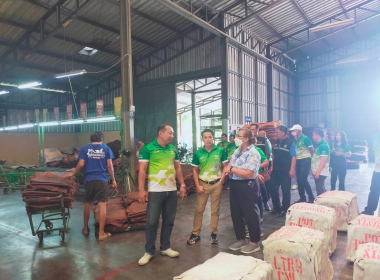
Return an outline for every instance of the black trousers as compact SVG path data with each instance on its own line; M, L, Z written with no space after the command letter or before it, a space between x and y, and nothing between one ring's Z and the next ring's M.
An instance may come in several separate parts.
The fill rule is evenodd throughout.
M369 215L374 215L374 212L377 208L379 203L380 189L380 172L374 172L372 177L370 191L368 198L368 202L366 207L363 213Z
M232 220L235 233L237 240L244 240L246 235L245 228L246 223L250 236L250 241L256 243L260 241L260 221L258 205L259 199L259 190L260 186L257 180L230 180L230 207Z
M320 175L318 179L314 178L316 187L317 194L318 196L325 192L326 192L325 185L325 181L327 177L328 176L324 176Z
M332 166L331 175L331 190L335 190L336 188L336 182L339 177L339 190L341 191L345 191L345 180L347 172L347 168L345 163L344 165L336 165Z
M262 201L265 204L269 201L267 189L265 183L261 185L260 186L260 190Z
M269 180L267 184L269 187L270 192L272 197L272 201L274 209L275 212L287 211L290 206L291 192L291 178L289 174L289 171L284 171L274 170L271 175L271 179ZM281 207L281 205L279 195L279 187L281 186L283 196L282 205Z
M310 185L308 181L308 176L310 172L311 166L311 158L304 158L306 159L301 159L297 160L296 168L296 172L298 188L299 195L301 199L306 199L305 190L307 194L309 199L309 200L313 201L314 200L314 196Z

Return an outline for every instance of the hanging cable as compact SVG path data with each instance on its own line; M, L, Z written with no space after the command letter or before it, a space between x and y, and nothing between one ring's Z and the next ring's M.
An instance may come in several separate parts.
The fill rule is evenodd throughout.
M79 115L77 106L74 93L73 90L70 77L68 77L69 82L70 86L73 99L73 100L75 107L77 115L77 118L79 118Z
M122 61L125 57L129 55L130 54L126 54L125 56L121 58L114 64L108 68L107 69L96 72L86 72L89 74L96 74L103 73L109 70L114 67Z

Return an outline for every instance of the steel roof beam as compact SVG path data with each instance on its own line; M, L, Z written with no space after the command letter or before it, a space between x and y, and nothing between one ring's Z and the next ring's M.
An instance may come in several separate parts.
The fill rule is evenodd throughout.
M344 14L347 20L348 19L349 19L348 13L347 13L344 5L342 1L343 0L338 0L339 2L339 4L343 12L345 12ZM350 29L353 34L357 40L358 37L356 31L352 28Z
M293 33L284 37L284 38L277 40L269 44L269 46L272 46L282 41L292 37L296 35L306 31L313 27L317 26L330 20L337 19L335 18L345 14L347 12L353 11L354 10L358 8L366 5L377 0L368 0L364 2L363 2L348 9L335 15L331 16L311 25Z

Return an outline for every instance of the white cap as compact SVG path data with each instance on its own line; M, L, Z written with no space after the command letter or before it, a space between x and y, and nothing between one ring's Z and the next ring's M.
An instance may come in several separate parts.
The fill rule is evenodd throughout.
M292 125L294 126L290 129L289 130L289 131L298 130L302 131L302 127L300 125L296 124L297 125Z

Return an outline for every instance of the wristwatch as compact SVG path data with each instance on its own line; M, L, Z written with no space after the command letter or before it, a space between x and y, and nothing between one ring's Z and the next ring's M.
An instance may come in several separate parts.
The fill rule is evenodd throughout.
M186 188L186 185L181 185L181 187Z

